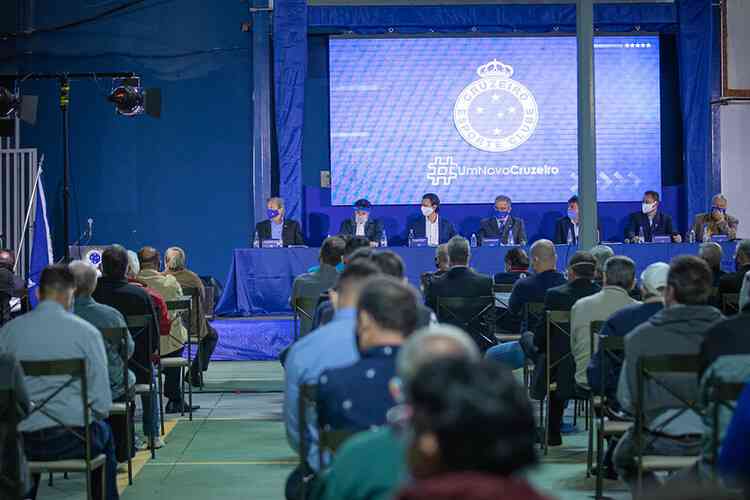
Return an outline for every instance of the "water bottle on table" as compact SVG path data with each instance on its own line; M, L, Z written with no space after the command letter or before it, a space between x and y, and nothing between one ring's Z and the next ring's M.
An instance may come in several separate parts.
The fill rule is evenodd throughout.
M643 226L640 226L639 228L638 239L637 243L644 243L645 241L645 236L643 228Z
M414 234L414 230L412 229L409 230L408 239L408 247L412 247L413 246Z
M476 248L477 246L477 239L476 234L472 233L470 241L470 244L472 248Z
M573 234L571 229L569 228L567 232L567 236L566 241L568 245L572 245L573 243Z
M711 236L710 236L708 224L704 224L702 230L702 240L703 242L707 242L711 241Z
M382 234L380 242L380 247L388 247L388 241L385 229L384 229L382 233Z
M254 235L253 244L253 248L260 248L260 241L259 236L257 230Z
M507 244L512 246L515 245L515 242L513 233L512 228L511 229L508 234L508 242Z

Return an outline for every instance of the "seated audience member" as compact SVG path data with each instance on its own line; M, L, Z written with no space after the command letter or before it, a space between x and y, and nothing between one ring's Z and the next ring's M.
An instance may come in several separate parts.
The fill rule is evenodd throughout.
M312 298L318 298L320 294L331 288L338 278L339 272L337 268L342 262L342 258L345 253L345 243L343 239L338 237L330 237L325 239L320 249L319 258L320 265L313 271L297 276L293 282L292 291L290 302L293 304L297 298L303 297Z
M373 254L372 259L373 263L377 266L384 275L389 276L408 284L408 280L405 276L405 266L401 257L393 251L387 250L382 250ZM420 302L417 303L417 329L424 328L437 321L434 312L429 308Z
M710 212L697 214L694 220L693 227L696 237L696 241L703 241L717 235L725 235L731 240L736 238L736 233L739 222L738 219L732 216L727 213L727 199L721 194L716 194L712 199L712 206ZM704 236L704 226L708 232Z
M699 257L706 261L713 274L713 287L718 288L721 278L727 273L721 269L721 264L723 256L723 250L720 244L713 242L705 242L700 244L699 251Z
M722 319L713 324L704 335L704 339L700 349L702 370L708 369L717 359L723 356L750 354L750 309L745 309L734 315Z
M439 215L440 201L439 197L433 193L425 193L422 198L421 208L422 216L410 225L407 232L407 237L411 234L415 238L426 238L429 246L435 246L447 242L457 234L453 225L446 219Z
M182 288L174 276L166 275L159 272L160 254L155 248L146 246L137 253L141 269L137 278L156 290L166 301L177 300L183 297ZM179 314L171 312L169 314L171 326L169 335L160 336L160 358L175 358L182 357L188 334ZM163 368L164 378L163 392L168 401L164 409L165 413L180 413L190 411L188 403L184 402L181 390L181 367ZM193 405L192 410L200 409L199 405Z
M480 228L477 235L479 239L480 243L486 239L498 239L501 244L508 244L512 237L513 242L520 245L524 244L527 240L523 219L511 216L512 205L511 200L508 196L500 195L495 199L493 216L480 220Z
M525 277L529 274L528 270L529 266L529 258L525 251L519 247L515 247L508 250L504 258L504 272L496 273L494 279L494 284L513 284L520 279Z
M602 286L603 282L604 267L608 259L614 256L614 251L610 246L604 245L595 245L590 251L596 262L596 267L595 271L594 282L601 286Z
M394 399L401 405L388 414L389 425L355 435L348 439L337 452L326 472L317 479L311 500L390 500L407 475L406 453L403 424L398 418L404 408L404 391L408 389L416 373L424 366L438 359L463 359L469 362L479 362L480 353L474 342L466 333L451 325L435 324L426 329L418 331L405 340L396 358L396 377L392 379L389 387ZM362 463L369 463L369 467L362 467Z
M750 384L746 384L738 402L721 447L719 459L719 468L721 475L739 483L745 491L746 499L750 489Z
M186 267L186 256L184 250L178 247L171 247L165 253L165 262L166 274L174 276L182 288L194 288L199 290L198 301L192 314L194 319L191 323L195 333L200 339L196 358L191 365L190 378L192 385L196 386L200 385L200 379L199 370L207 371L211 357L219 340L217 331L207 322L204 312L204 306L206 299L206 292L204 284L198 275Z
M603 287L600 291L592 295L579 299L573 306L571 310L571 325L570 348L575 361L575 383L585 389L589 389L586 373L591 353L591 330L590 326L592 321L606 321L610 316L623 308L638 303L628 295L635 284L635 262L627 256L614 256L605 263ZM593 349L595 349L599 339L595 336Z
M86 363L87 394L92 416L90 431L92 438L91 455L106 454L106 463L103 469L91 473L92 491L95 499L102 499L102 473L106 474L107 500L119 499L116 477L117 464L111 430L105 420L109 414L112 402L105 347L100 332L91 324L67 311L72 309L75 280L67 266L55 265L44 269L39 280L39 303L34 310L5 325L0 332L0 352L12 353L20 362L63 359L84 359ZM63 425L74 428L82 434L84 424L80 388L80 384L71 384L57 393L50 404L45 405L45 411L56 418L51 418L42 411L35 411L19 424L19 430L23 433L24 443L27 459L35 461L47 461L85 458L84 442L65 429ZM63 385L58 377L35 377L25 376L29 399L41 403ZM31 497L35 499L39 478L37 474Z
M446 244L441 244L436 247L435 254L435 264L436 270L432 272L426 272L421 274L420 281L420 288L423 293L430 285L434 279L446 273L450 268L448 259L447 246Z
M150 315L152 319L148 327L151 332L151 344L146 329L134 328L130 330L135 346L129 367L135 373L137 384L149 384L154 378L152 355L158 352L159 334L158 318L150 296L144 288L128 282L126 275L129 265L127 252L122 246L114 244L103 251L101 264L102 275L92 296L98 303L108 305L118 310L124 317ZM158 392L152 390L152 394L142 394L143 412L143 432L148 437L153 435L156 449L164 445L159 435L158 420Z
M157 316L158 330L158 335L169 335L171 328L171 322L166 302L160 293L137 278L140 273L140 264L137 253L131 250L127 250L128 267L126 275L128 283L143 289L148 295L152 303L155 312Z
M357 334L360 359L350 366L326 369L319 377L317 411L320 424L324 430L359 431L386 424L386 412L396 404L388 388L389 381L395 376L395 359L401 345L406 337L412 334L417 325L417 293L411 286L391 277L384 276L368 280L361 292L357 304Z
M11 320L11 308L10 303L12 298L21 296L25 287L23 280L14 274L13 269L15 262L14 254L9 250L0 249L0 326Z
M411 432L407 454L413 482L405 487L395 498L399 500L466 500L517 499L540 500L544 498L523 477L521 471L536 462L535 443L535 423L532 409L525 392L509 371L494 363L473 363L462 360L445 359L423 366L407 389L407 400L412 409Z
M97 328L126 328L127 324L122 314L111 306L98 303L91 297L97 285L97 271L91 264L78 260L71 263L69 267L74 277L76 286L73 312ZM103 339L107 355L109 379L112 396L112 400L116 402L125 402L129 399L125 391L124 366L121 354L121 346L113 343L107 339ZM109 423L112 429L116 447L116 455L119 462L125 462L129 459L126 427L132 423L120 415L114 415L109 418ZM127 354L128 358L132 357L135 346L129 331L127 337ZM127 385L132 392L135 382L135 374L129 369Z
M359 199L353 204L354 212L354 217L346 219L341 223L339 234L344 237L349 237L358 236L367 238L370 243L376 244L380 244L383 234L383 227L379 220L370 218L372 206L368 199Z
M570 243L577 244L580 226L579 217L579 203L578 196L574 195L567 201L567 211L565 216L560 218L556 222L554 241L555 244L566 244L570 239Z
M721 294L736 294L740 292L745 275L750 269L750 239L746 239L738 241L735 251L735 272L725 274L720 278L719 285L719 290Z
M645 322L664 307L663 292L667 284L668 264L662 262L658 262L648 266L641 274L640 278L643 303L638 303L627 306L611 315L602 328L600 336L609 336L624 337L638 326ZM611 356L607 358L605 380L606 388L601 388L602 350L599 346L590 362L587 371L587 377L589 386L594 393L600 395L606 393L611 403L616 403L616 393L621 367L619 360Z
M265 240L281 240L284 246L305 245L299 222L285 218L285 213L284 200L279 197L270 197L267 201L267 213L268 219L257 223L255 230L258 237L261 243Z
M379 270L372 262L358 261L349 265L340 275L332 296L336 312L332 321L322 326L312 334L304 337L292 344L286 357L285 370L284 413L287 439L292 449L299 452L301 439L309 441L308 465L314 470L319 469L317 442L317 426L315 421L308 417L308 436L299 436L299 387L303 384L317 384L320 374L327 369L351 365L359 359L356 331L356 306L362 286L367 279L378 274ZM298 467L289 478L287 485L287 498L294 498L302 480L303 469Z
M708 265L701 259L695 256L678 256L671 262L664 294L665 307L625 337L625 357L618 386L617 399L623 410L632 414L636 412L638 368L638 360L645 356L674 355L697 355L710 325L721 318L721 312L707 304L710 293L712 278ZM649 397L644 402L644 430L647 435L642 453L675 456L698 456L701 451L701 437L705 427L700 416L692 411L682 411L682 404L668 391L652 380L646 380L645 390ZM618 474L631 485L637 477L637 469L634 462L637 451L637 435L635 429L629 429L620 440L614 453L614 461ZM664 375L659 379L686 400L697 401L699 396L698 378ZM646 473L645 478L650 481L653 477Z
M4 406L11 403L6 400L0 402L0 415L6 415L6 420L0 421L0 436L4 454L0 460L0 498L7 499L14 499L25 498L24 494L30 490L31 485L22 436L7 420L13 412L15 421L19 422L25 419L32 410L32 406L24 378L23 370L13 354L0 352L0 391L12 391L14 406ZM13 448L5 448L9 443L13 443ZM15 463L15 468L10 464Z
M642 230L644 242L652 242L655 236L670 236L672 241L680 243L683 239L674 229L671 216L661 211L659 194L654 191L645 191L643 198L641 211L630 214L625 231L625 240L634 241L640 236Z

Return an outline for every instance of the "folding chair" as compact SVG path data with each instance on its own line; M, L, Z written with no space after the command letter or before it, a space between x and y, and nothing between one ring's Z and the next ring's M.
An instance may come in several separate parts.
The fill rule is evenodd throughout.
M184 402L185 385L187 384L188 390L188 407L189 421L192 421L193 417L192 403L193 401L192 386L187 379L189 375L191 352L191 344L189 341L190 331L188 327L188 338L183 345L187 345L188 353L187 359L183 356L175 357L162 358L160 342L158 368L158 379L160 383L159 397L162 423L162 428L164 424L163 385L161 381L164 369L180 369L180 373L181 381L180 386L181 398ZM183 321L184 316L187 316L189 325L190 321L193 301L192 297L184 297L173 300L166 301L168 311L177 314L176 321ZM170 337L181 343L183 339L178 339L170 333ZM184 416L184 403L181 408L181 416Z
M132 465L133 448L132 443L131 428L132 410L134 402L133 396L129 383L127 341L127 336L130 334L126 326L121 328L98 328L105 340L117 347L117 351L123 363L124 371L123 378L125 386L125 397L126 401L123 403L113 403L110 411L110 415L124 416L126 420L126 432L128 475L128 481L131 486L133 484Z
M717 378L714 378L707 381L709 400L711 404L712 431L713 435L712 444L712 457L714 470L718 478L718 457L724 435L722 431L724 428L721 424L721 409L726 408L730 413L734 413L736 407L736 403L739 399L745 387L745 383L735 382L727 382Z
M41 473L63 473L76 472L85 473L87 500L94 500L90 475L94 470L100 470L102 477L102 498L106 498L107 488L106 457L103 453L92 458L90 427L91 419L88 400L88 390L86 374L86 363L84 359L66 359L62 360L38 361L20 361L26 377L47 377L54 376L70 378L63 383L44 400L36 402L30 414L40 412L58 424L84 443L84 458L42 462L32 461L28 462L29 469L34 477L36 490ZM83 419L83 436L76 430L66 425L53 414L45 410L45 406L66 388L76 382L80 381Z
M151 327L153 320L153 315L135 315L126 317L126 324L134 341L142 335L145 335L147 340L147 347L153 345L153 333ZM136 360L132 358L128 360L128 367L148 375L149 384L135 384L134 389L135 395L141 395L152 394L155 390L153 372L153 365L151 355L149 355L148 366L144 366ZM155 458L155 437L152 433L149 437L149 446L151 450L152 458ZM161 426L161 434L164 435L164 424L162 417ZM155 412L157 410L154 406L151 411Z
M523 305L522 315L521 334L525 331L537 331L536 325L542 325L546 323L545 306L543 302L529 302ZM530 394L534 366L527 358L524 364L524 384ZM543 434L544 433L543 400L539 403L539 426L538 431Z
M552 392L557 390L557 382L552 383L551 376L551 370L559 366L565 359L572 357L571 351L552 361L551 342L553 333L556 335L564 335L568 337L568 346L570 335L570 311L546 311L546 350L545 354L546 368L546 412L544 421L543 444L544 455L548 454L548 445L547 440L549 433L550 414Z
M191 298L190 317L187 342L188 350L188 361L194 361L197 367L199 383L199 388L203 389L203 369L200 350L201 350L201 339L202 321L206 321L204 310L204 301L199 288L195 287L182 287L183 296ZM195 353L195 357L191 356L192 353L191 348L192 344L196 346Z
M739 313L739 293L726 293L721 295L722 299L722 310L725 315L733 315Z
M315 472L308 461L310 448L310 441L314 438L308 435L308 411L314 412L317 405L317 385L311 384L300 384L299 389L298 409L299 453L300 464L303 473L302 488L300 498L307 498L310 488L310 484L315 476ZM322 464L322 452L319 447L319 454L320 464Z
M295 339L299 339L309 333L313 322L313 317L319 298L320 297L297 297L293 303L295 327Z
M502 311L496 319L496 323L498 326L498 332L494 335L499 342L518 341L521 337L520 332L500 329L499 325L503 324L503 319L512 317L509 308L509 303L508 295L512 292L513 284L493 284L493 293L495 297L496 314L498 309Z
M0 492L10 495L9 500L23 500L25 492L21 480L21 461L19 455L19 446L17 429L18 425L18 410L14 390L9 388L0 390L0 409L4 409L4 412L0 412L0 419L6 428L4 441L0 443L0 452L3 458L3 468L0 472Z
M593 444L594 436L593 413L594 408L599 407L602 412L601 403L602 399L594 396L591 390L588 405L588 410L585 415L588 433L587 461L586 478L590 477L590 472L592 467L593 457ZM605 321L590 321L590 352L589 361L593 358L596 351L597 340L599 339L599 335L604 325Z
M684 413L691 410L705 417L704 412L697 401L690 400L678 392L672 383L667 380L666 374L686 376L692 376L695 381L697 394L698 376L701 366L701 361L699 355L684 354L680 355L665 355L641 357L638 361L637 380L637 397L635 421L637 456L636 460L638 476L637 487L637 497L641 496L643 488L643 472L649 472L666 471L670 472L687 468L695 464L701 458L697 456L690 457L682 456L643 455L643 451L646 447L643 434L647 431L645 418L644 403L646 396L646 380L653 383L655 387L664 391L675 400L676 408L680 410L660 424L658 428L663 428ZM650 428L650 432L659 431Z
M495 336L495 298L493 294L488 296L462 297L437 297L437 309L436 314L438 321L456 326L467 332L474 340L482 352L485 352L488 348L497 344Z

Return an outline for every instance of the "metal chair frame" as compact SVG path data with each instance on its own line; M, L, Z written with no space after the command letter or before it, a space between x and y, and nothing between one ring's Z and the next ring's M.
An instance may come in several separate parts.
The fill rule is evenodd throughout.
M495 337L495 298L493 294L488 296L462 297L437 297L436 311L436 315L439 321L445 322L458 325L473 337L475 333L491 346L497 344L497 340ZM463 306L469 304L481 309L469 318L462 317L457 311ZM478 321L483 321L486 326L487 330L486 334L480 330L472 326Z
M547 439L549 434L551 399L552 392L557 389L557 382L554 383L554 388L551 378L551 370L556 367L564 360L573 354L569 352L552 363L551 356L551 339L553 330L570 338L570 311L546 311L546 348L545 352L546 372L546 412L544 422L543 445L544 454L547 455L548 451L548 444Z
M546 322L545 311L545 304L541 302L530 302L523 305L522 320L522 330L531 330L531 320L535 323ZM532 379L534 365L526 359L524 363L524 384L530 394ZM539 426L538 430L540 434L544 435L544 417L543 413L544 407L543 401L540 401L539 408ZM542 444L542 448L545 446Z
M193 420L193 397L192 386L187 379L189 376L190 363L191 355L190 330L193 300L192 296L184 296L178 299L170 300L166 301L168 311L178 314L174 321L181 321L185 323L184 316L188 317L187 338L182 345L183 347L187 346L187 359L182 357L178 358L168 358L180 361L179 367L181 371L181 376L180 391L184 402L185 385L187 384L188 390L188 409L189 421ZM160 383L159 392L159 399L160 403L162 427L164 426L163 385L161 381L164 370L160 342L159 347L158 374L158 379ZM183 342L171 334L171 328L169 337L179 342ZM182 417L185 415L183 403L180 413Z
M4 483L5 490L11 489L11 498L8 500L22 500L24 496L23 486L21 482L21 463L19 459L18 444L18 435L16 431L19 422L15 392L12 388L0 390L0 408L5 408L5 412L0 414L8 430L5 442L0 444L0 453L2 453L4 458L4 467L3 473L0 477L0 482Z
M713 405L711 413L713 424L713 441L712 446L713 466L716 477L719 477L718 462L718 458L722 440L721 431L720 411L722 407L726 408L733 413L736 409L736 403L739 399L745 387L745 383L735 382L728 382L724 381L719 378L712 378L707 381L709 400Z
M317 405L317 385L313 384L301 384L299 387L298 412L299 452L300 465L303 473L301 498L307 498L310 488L310 483L315 476L315 472L309 464L308 459L312 436L308 436L307 409L311 408L315 409ZM322 452L319 447L319 460L322 465Z
M301 319L303 318L309 320L312 325L313 315L319 299L319 297L297 297L293 303L295 330L295 340L297 340L303 336L301 332Z
M134 315L126 317L126 323L129 330L134 341L141 335L145 333L149 349L153 342L153 333L150 326L153 322L153 316L149 314L145 315ZM143 366L139 362L132 358L128 360L128 367L132 367L141 371L149 375L148 389L143 388L141 384L136 384L135 391L138 394L149 394L154 392L154 368L150 352L149 354L149 367ZM155 435L149 435L149 444L152 458L156 458L155 449ZM161 434L164 435L164 425L162 416L161 427ZM160 380L156 383L160 386ZM151 410L156 411L156 407ZM136 329L136 333L132 332Z
M722 311L727 315L733 315L739 313L739 293L726 293L721 295L722 303Z

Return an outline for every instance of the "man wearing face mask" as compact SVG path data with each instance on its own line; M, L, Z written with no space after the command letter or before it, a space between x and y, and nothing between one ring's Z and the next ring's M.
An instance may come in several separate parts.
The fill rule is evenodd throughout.
M512 236L512 241L517 244L522 244L527 241L523 219L511 216L512 204L511 200L508 196L500 195L495 199L494 208L494 216L487 218L481 220L478 235L480 242L487 238L500 240L501 244L508 244Z
M383 229L380 221L371 219L370 215L372 207L368 199L359 199L353 204L354 212L354 218L344 220L341 224L339 232L339 236L362 236L367 238L372 243L379 244L382 238L383 233Z
M716 235L725 235L731 240L736 239L736 234L739 220L727 213L727 199L721 194L716 194L712 199L712 206L709 212L696 215L693 226L697 241L704 241L704 226L707 227L708 233L706 236L709 238Z
M268 219L260 222L256 224L256 233L260 241L267 240L281 240L285 247L293 245L306 245L301 232L301 228L299 222L292 220L286 220L285 215L284 199L277 197L272 197L267 200L267 213Z
M652 242L655 236L670 236L673 242L682 242L681 236L674 230L671 216L661 211L659 194L654 191L646 191L643 197L641 211L633 213L629 216L628 222L625 231L625 239L633 241L638 239L642 229L644 242Z
M567 212L565 216L557 220L556 225L554 241L555 244L565 244L569 242L573 244L577 244L580 226L579 221L579 201L577 195L573 195L567 202Z
M409 234L412 234L414 238L426 238L428 245L435 246L445 243L455 236L456 232L452 224L447 220L439 216L440 199L435 193L425 193L422 198L421 207L422 217L409 226Z

